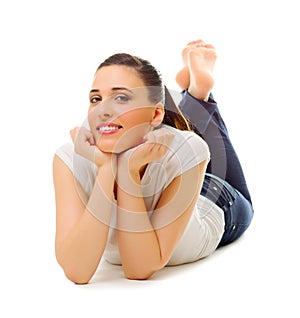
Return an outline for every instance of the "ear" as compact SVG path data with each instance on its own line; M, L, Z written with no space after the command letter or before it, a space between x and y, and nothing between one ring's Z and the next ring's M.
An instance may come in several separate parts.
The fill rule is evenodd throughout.
M164 107L162 103L159 103L155 105L154 114L153 112L153 117L150 123L153 128L158 127L162 122L163 121L165 112Z

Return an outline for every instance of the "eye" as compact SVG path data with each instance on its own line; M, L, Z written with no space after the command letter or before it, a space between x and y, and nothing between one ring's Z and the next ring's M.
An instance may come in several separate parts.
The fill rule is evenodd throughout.
M130 99L127 95L123 94L119 94L115 96L115 100L117 100L119 102L124 103L129 101Z
M99 96L98 95L90 97L90 102L91 104L95 104L101 101L103 99Z

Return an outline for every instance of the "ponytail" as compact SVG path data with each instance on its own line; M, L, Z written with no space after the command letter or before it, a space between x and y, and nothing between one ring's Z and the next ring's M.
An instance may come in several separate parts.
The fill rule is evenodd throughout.
M165 113L163 121L163 125L164 124L171 126L180 130L186 130L191 131L191 129L190 125L188 121L184 116L179 108L175 103L169 91L165 85L164 87L164 103Z

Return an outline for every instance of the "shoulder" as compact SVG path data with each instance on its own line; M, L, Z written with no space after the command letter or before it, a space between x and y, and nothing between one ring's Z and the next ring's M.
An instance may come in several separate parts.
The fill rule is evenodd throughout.
M87 194L90 194L94 183L98 168L95 164L81 156L75 153L73 143L66 143L61 146L57 149L55 153L65 164L70 170L73 174L75 178L81 185L84 190Z
M59 157L68 167L72 172L73 170L73 161L74 151L74 147L72 143L67 143L62 145L56 150L55 155Z
M171 147L174 152L182 155L185 157L197 159L198 163L205 160L209 160L210 156L209 148L206 142L198 135L192 131L182 131L172 127L165 125L164 128L168 129L174 136L174 140Z
M192 168L198 165L202 162L210 159L209 149L205 141L199 136L193 132L189 131L182 131L166 125L163 125L163 128L165 128L173 134L174 138L172 143L167 154L163 157L151 165L151 169L156 169L159 171L163 172L167 185L176 177L186 172Z

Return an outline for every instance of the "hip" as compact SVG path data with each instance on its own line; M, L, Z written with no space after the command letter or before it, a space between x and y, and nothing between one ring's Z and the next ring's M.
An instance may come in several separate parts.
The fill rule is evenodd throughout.
M237 190L227 182L216 176L206 173L201 192L201 194L222 209L225 221L224 232L219 247L230 243L238 239L246 230L249 226L252 220L254 211L251 203Z

